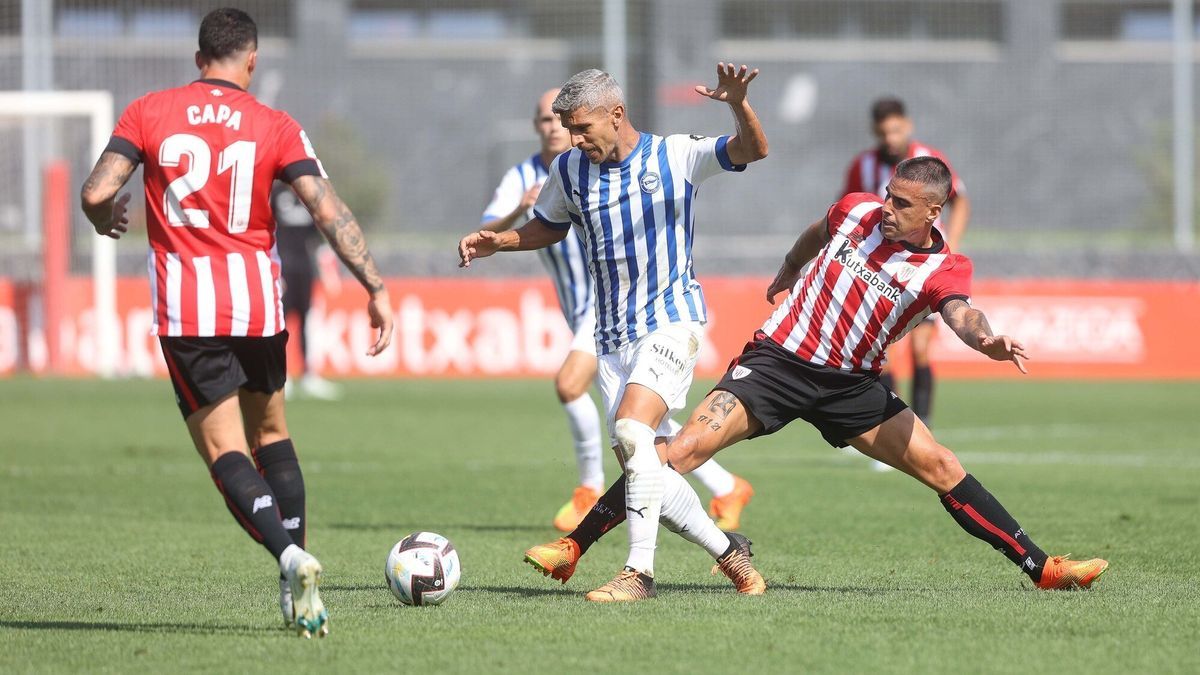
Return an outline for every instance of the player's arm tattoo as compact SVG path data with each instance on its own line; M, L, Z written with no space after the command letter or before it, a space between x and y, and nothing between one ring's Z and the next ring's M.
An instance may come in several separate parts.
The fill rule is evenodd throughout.
M113 201L121 189L129 179L137 166L134 161L119 153L107 151L101 155L91 173L85 181L81 190L81 200L83 211L91 223L97 227L107 227L112 219Z
M993 332L987 319L983 312L973 308L964 300L955 298L946 302L941 311L941 315L946 323L964 343L974 349L979 350L980 342L983 338L992 336Z
M326 178L314 176L302 176L292 183L293 189L312 215L315 223L344 264L369 292L374 293L384 290L384 283L366 243L363 232L352 212L336 193L331 183Z

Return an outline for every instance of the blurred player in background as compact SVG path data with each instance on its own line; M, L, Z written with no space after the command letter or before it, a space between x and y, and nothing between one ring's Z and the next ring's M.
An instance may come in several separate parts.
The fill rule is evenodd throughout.
M946 204L949 209L949 217L936 219L934 226L944 237L951 251L957 251L970 217L971 207L962 182L942 152L913 139L913 124L902 101L895 98L881 98L873 103L871 110L872 129L879 145L856 156L848 169L842 195L865 192L883 196L897 166L901 161L916 157L931 156L939 158L951 168L952 188ZM930 362L930 348L936 328L936 315L931 313L926 321L914 328L909 335L912 359L912 410L926 425L931 423L933 388L933 375ZM889 389L896 389L892 375L885 369L879 380ZM876 463L876 468L887 468L885 464Z
M578 234L573 231L559 242L537 251L554 284L560 307L573 334L568 354L555 378L557 395L564 408L574 443L580 482L571 498L555 515L553 525L562 532L572 531L594 505L605 487L601 446L600 418L588 390L597 373L595 287L587 266L583 243ZM481 230L503 232L534 218L533 208L554 158L571 148L570 136L551 108L559 89L544 92L537 104L532 124L541 142L540 150L506 172L482 216ZM737 529L742 511L754 492L748 482L727 472L714 462L699 469L695 474L714 495L710 504L710 514L717 516L719 528L727 530Z
M126 231L128 194L116 197L140 162L143 166L149 243L148 267L157 334L187 429L236 521L279 562L280 604L286 622L305 637L328 633L328 615L318 594L321 564L306 550L305 485L286 423L282 388L286 379L286 345L278 261L274 257L275 229L269 203L272 181L279 179L291 184L339 256L370 294L367 310L378 335L368 353L379 354L391 341L392 323L389 297L357 222L330 185L303 130L288 114L266 107L247 92L257 63L257 27L245 12L228 8L211 11L201 22L196 62L201 78L182 87L147 94L126 107L108 145L81 190L83 210L99 235L119 238Z
M556 157L534 207L534 217L517 230L497 233L486 230L464 236L459 249L463 265L500 251L532 250L554 245L578 228L596 288L600 386L613 439L624 470L623 480L600 501L570 536L527 551L526 560L545 573L566 581L581 553L578 529L592 527L593 513L603 522L628 514L630 552L624 569L612 581L587 595L588 600L605 602L654 596L654 548L659 520L712 555L741 592L755 592L763 580L749 564L749 541L737 534L725 535L706 515L689 483L664 464L665 441L679 429L669 417L685 405L708 312L692 267L691 250L698 188L704 180L725 171L738 171L767 155L767 139L746 97L747 86L759 72L718 63L718 88L696 87L703 96L728 103L734 115L736 135L713 138L678 135L664 137L636 131L627 116L623 91L610 75L594 69L576 74L565 83L551 107L569 133L573 149Z
M537 251L554 285L560 307L573 335L568 353L555 378L555 388L566 415L574 445L580 482L571 499L558 510L553 520L554 527L565 532L572 530L596 502L605 486L601 448L600 416L588 392L597 370L595 338L595 304L594 285L587 269L581 239L573 233L555 244ZM570 148L570 137L550 108L558 93L557 89L544 92L534 110L533 125L541 143L540 150L506 172L483 213L480 228L493 232L504 232L533 218L532 209L547 175L547 168L559 154Z
M953 253L933 224L953 186L949 167L936 157L905 159L896 168L883 200L870 193L851 193L830 207L825 217L805 229L791 249L766 293L769 303L785 291L787 298L768 319L666 449L670 464L683 473L737 442L774 433L798 418L810 422L832 446L851 446L914 477L937 493L944 508L962 529L996 548L1043 590L1089 588L1109 566L1103 559L1077 561L1045 554L991 493L963 468L953 453L936 442L927 427L878 377L888 347L935 310L965 344L995 361L1011 361L1024 374L1024 346L1012 337L994 335L983 313L969 306L972 265L967 257Z
M335 291L338 284L336 270L326 271L318 262L324 240L308 210L286 183L276 180L271 195L271 207L276 223L276 244L281 266L283 296L282 300L285 322L292 316L297 322L302 374L296 387L290 379L285 385L285 397L290 398L298 394L314 399L331 401L341 398L341 388L310 369L307 317L311 308L313 284L319 278L327 291Z

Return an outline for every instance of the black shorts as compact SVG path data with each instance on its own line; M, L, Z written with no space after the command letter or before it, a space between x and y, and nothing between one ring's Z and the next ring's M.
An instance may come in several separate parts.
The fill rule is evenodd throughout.
M754 337L714 389L726 391L736 396L763 428L753 436L773 434L797 418L803 419L818 429L826 441L836 447L846 447L847 441L881 424L908 407L898 396L879 383L878 374L845 371L805 361L776 343L760 331Z
M271 394L283 388L286 381L286 346L289 334L286 330L272 337L159 337L160 343L175 392L177 404L184 418L236 391L240 388L259 393Z

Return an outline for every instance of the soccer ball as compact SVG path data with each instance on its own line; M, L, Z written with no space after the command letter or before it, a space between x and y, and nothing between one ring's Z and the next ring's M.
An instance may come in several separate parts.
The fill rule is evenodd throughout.
M419 532L407 536L392 547L387 557L385 574L388 585L392 592L403 604L416 606L441 604L454 590L460 581L461 571L458 555L452 543L443 536L430 532Z

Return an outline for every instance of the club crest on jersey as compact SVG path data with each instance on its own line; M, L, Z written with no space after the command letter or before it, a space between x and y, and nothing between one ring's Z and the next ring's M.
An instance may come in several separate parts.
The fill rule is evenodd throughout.
M642 191L648 194L652 194L658 191L661 186L661 179L658 173L652 172L647 172L640 178L640 186Z
M906 283L913 278L917 271L916 267L907 263L903 263L894 277L902 283Z

